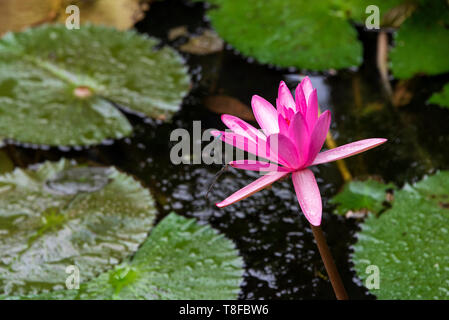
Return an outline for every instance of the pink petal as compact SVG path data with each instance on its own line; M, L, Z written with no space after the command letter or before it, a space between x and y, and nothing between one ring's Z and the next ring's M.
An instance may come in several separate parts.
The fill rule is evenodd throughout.
M244 136L234 133L219 131L211 131L211 134L215 137L221 136L220 137L221 140L237 148L248 152L259 157L261 157L283 165L287 165L286 162L279 158L278 155L271 151L267 141L254 141Z
M304 115L306 114L307 106L307 101L302 88L301 83L300 83L295 90L296 110L296 111L301 113Z
M279 132L285 135L288 135L289 126L284 118L280 113L278 116L278 118Z
M293 168L298 168L301 164L301 159L297 151L295 144L286 136L282 134L273 134L268 136L267 143L270 149L274 154L278 154L279 159L281 159L285 161L288 167Z
M300 156L303 160L307 159L310 141L310 134L304 116L299 112L294 115L294 116L290 124L289 129L289 136L290 138L296 146L297 149Z
M287 172L291 172L291 169L284 167L282 167L272 163L264 162L253 160L236 160L238 161L233 161L228 164L232 166L232 167L245 170L258 171L270 171Z
M254 95L252 99L252 107L254 115L260 127L264 130L266 135L277 133L279 132L278 121L278 113L274 107L267 101L260 96Z
M307 219L312 225L317 226L321 225L322 209L322 203L319 189L313 173L310 169L305 169L303 170L294 172L292 175L292 178L297 198L303 213Z
M301 87L305 97L306 101L308 101L310 95L314 89L309 77L307 75L301 82L299 85Z
M378 138L367 139L358 141L351 143L332 149L319 153L316 157L311 165L316 165L324 163L330 162L349 157L368 150L378 146L386 142L388 139Z
M325 141L328 132L330 127L331 117L329 110L326 110L319 118L311 134L310 141L307 164L312 163L315 158L322 147Z
M285 118L290 121L291 121L296 112L295 110L291 109L287 109L286 111L286 115Z
M263 189L274 182L289 174L289 172L272 172L261 177L256 180L248 185L239 190L224 200L216 204L219 208L224 207L250 196L255 193Z
M266 141L266 136L262 132L246 122L239 118L228 114L222 114L221 118L224 124L235 133L250 138L254 141Z
M281 81L279 86L278 93L278 105L277 103L278 108L278 112L279 112L285 116L285 113L281 113L279 109L279 107L287 109L291 109L294 110L296 109L296 105L294 100L289 89L285 83L284 81Z
M313 130L314 126L317 121L318 117L318 111L319 109L317 95L317 91L315 88L310 95L308 99L307 106L306 114L306 118L309 130Z

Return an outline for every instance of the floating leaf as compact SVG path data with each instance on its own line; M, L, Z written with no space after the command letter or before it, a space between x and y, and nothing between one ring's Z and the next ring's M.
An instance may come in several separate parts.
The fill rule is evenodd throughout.
M89 23L112 26L120 30L126 30L131 28L140 20L144 17L144 13L149 7L150 0L79 0L28 0L24 1L10 0L0 0L0 10L2 17L0 24L0 35L8 31L20 31L26 27L33 26L47 22L53 22L58 21L64 24L73 13L65 11L69 5L76 5L80 11L80 20L81 24Z
M149 237L137 252L133 258L96 278L81 285L79 290L63 290L35 296L22 297L22 299L150 299L236 299L238 294L243 272L241 259L232 242L217 234L215 230L207 226L200 226L192 219L187 219L172 213L162 220L151 232Z
M370 215L362 225L362 230L358 236L358 241L354 247L353 259L358 276L365 281L370 274L366 272L367 265L375 265L379 268L380 274L379 289L371 289L371 292L381 299L449 299L449 280L448 276L449 268L449 171L443 171L425 179L413 186L406 185L402 190L396 192L392 208L378 216Z
M385 184L371 179L364 181L351 181L344 186L343 190L329 201L332 204L336 204L335 213L342 215L344 215L351 211L353 212L358 211L363 211L375 213L379 213L384 207L383 203L387 200L386 198L388 189L394 189L394 184Z
M155 217L154 203L148 191L132 178L112 168L93 168L76 166L64 160L56 163L46 162L35 170L17 170L0 176L0 292L13 295L22 294L34 294L48 290L62 289L68 276L65 271L67 266L74 265L79 267L82 281L87 281L115 265L135 251L145 239ZM108 182L94 188L87 188L89 178ZM72 175L76 172L86 179L75 182Z
M449 83L443 87L442 91L438 92L439 93L434 93L428 101L429 103L436 104L440 105L440 106L449 108Z
M362 60L362 47L357 38L357 33L354 27L347 21L346 17L336 14L333 1L329 0L322 1L288 0L281 1L271 0L262 1L258 0L207 0L212 4L216 5L208 13L212 25L221 37L246 56L254 57L263 63L269 63L284 67L295 66L293 67L321 70L332 68L345 68L359 65Z
M449 10L447 2L441 0L437 1L426 1L416 10L414 14L403 23L401 27L395 35L395 46L392 50L390 55L393 73L396 78L409 78L416 74L423 74L432 75L444 73L449 71L449 47L448 43L449 35Z
M70 146L95 144L110 138L120 138L131 134L131 127L126 117L116 108L116 104L138 113L157 118L166 118L179 109L180 104L189 87L189 78L180 56L170 48L154 49L158 42L154 39L139 35L132 31L122 32L106 27L84 26L79 30L69 30L60 24L56 26L44 26L19 33L9 34L0 40L0 135L27 143Z

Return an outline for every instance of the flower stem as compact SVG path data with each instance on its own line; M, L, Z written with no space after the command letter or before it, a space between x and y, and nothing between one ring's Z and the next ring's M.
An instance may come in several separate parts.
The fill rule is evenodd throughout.
M331 282L334 292L336 296L337 300L348 300L348 297L342 281L337 269L330 251L320 226L315 226L311 225L312 231L320 253L323 262L327 273Z

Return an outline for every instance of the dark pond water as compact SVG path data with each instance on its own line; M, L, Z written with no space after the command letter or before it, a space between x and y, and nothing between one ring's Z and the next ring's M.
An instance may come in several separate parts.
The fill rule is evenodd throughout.
M171 131L176 128L185 128L191 131L193 120L201 120L203 129L210 128L224 129L219 115L207 110L202 103L205 96L218 93L232 96L249 105L252 94L259 94L274 103L280 79L285 80L292 88L296 86L300 71L274 68L249 61L229 47L221 53L204 56L184 55L189 66L193 81L192 91L183 104L182 109L169 124L128 115L134 126L134 136L109 144L79 151L45 150L32 150L18 146L9 148L17 164L22 166L46 160L56 160L63 157L115 166L137 177L146 186L150 188L157 201L161 219L171 211L208 223L234 241L245 261L246 269L240 295L241 299L286 299L335 298L314 242L310 227L301 213L290 180L275 183L272 188L258 193L247 199L224 209L215 208L215 203L257 178L256 174L230 169L221 176L206 200L205 195L221 165L172 165L169 158ZM424 175L439 169L449 169L449 112L424 103L430 94L442 87L449 77L422 78L412 82L413 98L409 104L400 108L393 107L384 93L379 75L375 67L376 33L360 32L365 50L365 63L357 70L349 70L331 74L308 74L317 88L321 107L332 111L333 119L332 132L338 145L369 137L385 137L390 141L383 146L346 161L354 178L377 176L400 185L418 180ZM355 242L359 221L334 216L327 200L343 186L343 181L335 163L314 168L324 202L323 228L350 297L356 299L373 299L357 280L350 261L351 245ZM135 27L140 31L162 39L163 43L178 47L188 39L182 37L172 42L168 41L167 32L174 27L186 25L191 33L199 33L210 26L204 17L205 10L200 3L192 4L182 1L165 0L152 5L147 17Z

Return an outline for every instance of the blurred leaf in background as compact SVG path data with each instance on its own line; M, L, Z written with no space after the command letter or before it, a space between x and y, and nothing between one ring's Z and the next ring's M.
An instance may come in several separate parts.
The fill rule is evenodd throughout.
M69 15L65 12L68 5L77 5L80 9L80 18L82 24L87 22L115 27L120 30L124 30L132 28L136 22L143 19L145 11L149 9L149 3L154 0L51 0L28 0L24 1L10 0L0 0L0 35L9 31L19 31L24 28L41 24L47 22L60 22L64 23Z
M19 31L23 28L54 20L57 16L62 4L62 0L29 0L25 1L9 0L0 0L0 35L1 35L9 31Z
M394 36L394 41L395 45L390 54L393 75L397 78L403 79L422 74L427 75L432 75L441 74L449 71L449 7L446 1L442 0L437 0L433 1L424 1L415 11L412 16L405 21Z
M433 104L437 104L443 107L449 108L449 83L447 84L446 84L440 92L434 93L428 101L428 102Z

